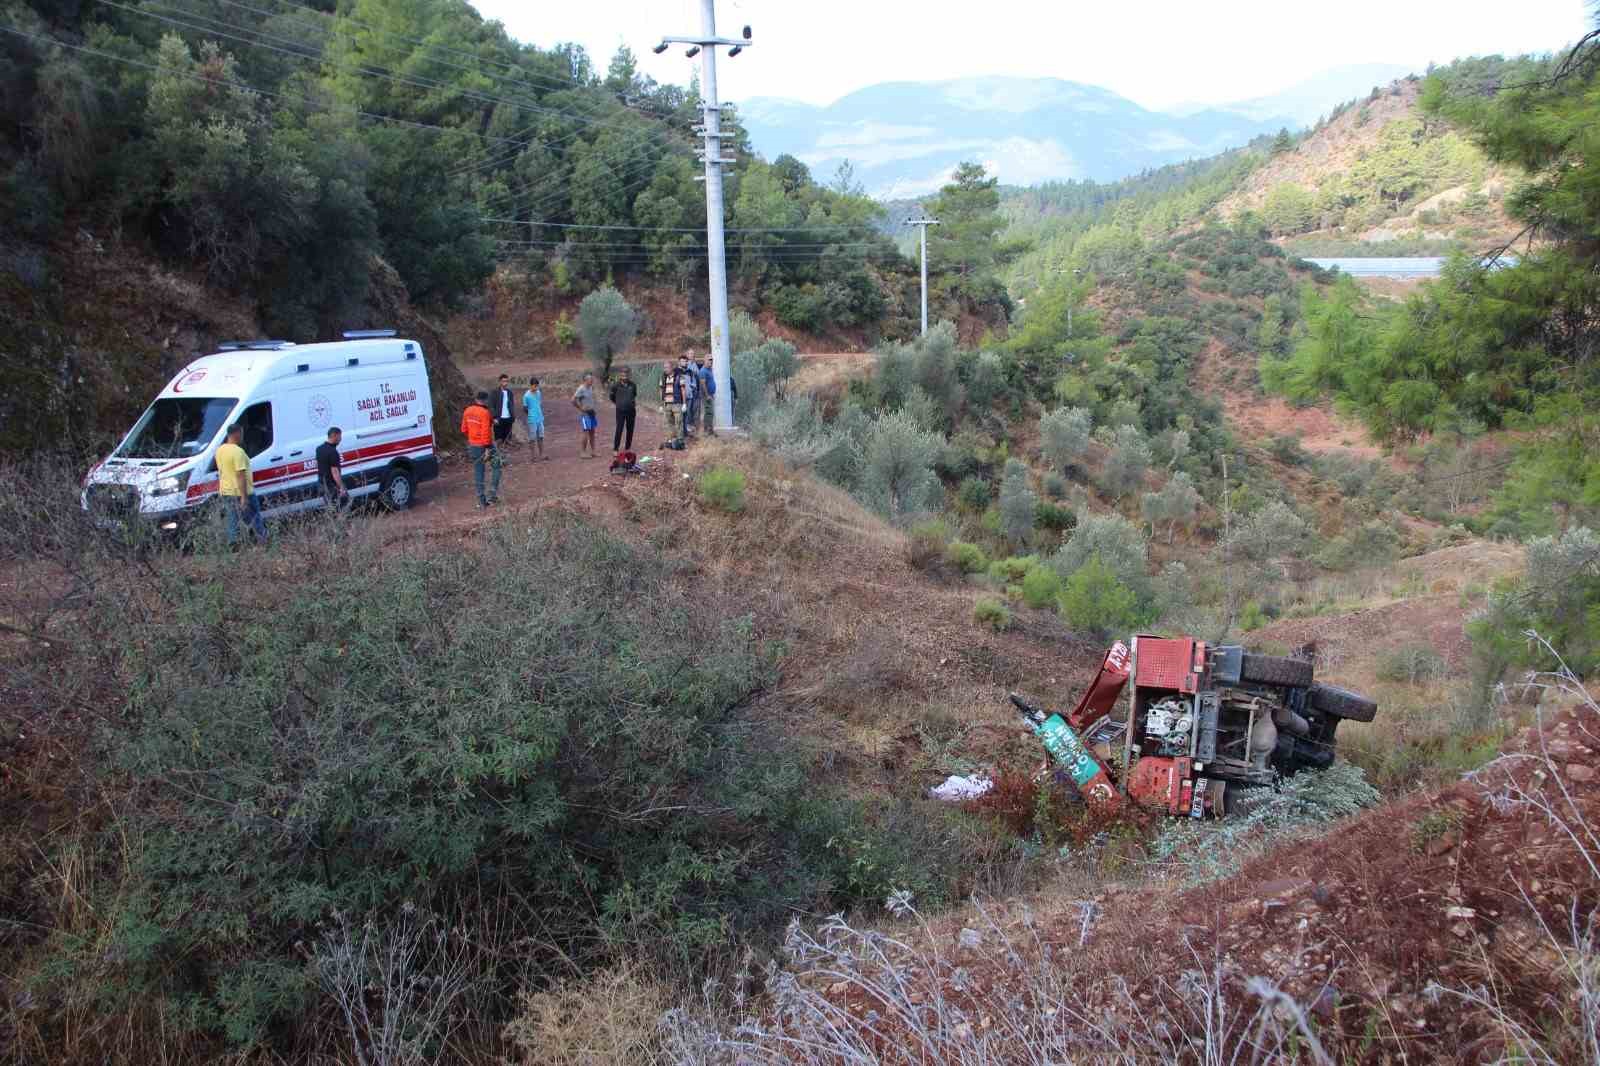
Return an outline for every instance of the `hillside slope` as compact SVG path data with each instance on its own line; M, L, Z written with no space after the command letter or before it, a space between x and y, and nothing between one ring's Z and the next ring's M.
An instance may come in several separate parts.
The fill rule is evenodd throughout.
M1286 151L1273 153L1217 205L1218 216L1231 221L1247 211L1255 213L1276 237L1298 253L1311 254L1319 242L1375 243L1400 240L1460 243L1478 248L1507 240L1516 230L1504 211L1504 200L1515 175L1489 164L1476 146L1419 110L1420 79L1400 79L1364 100L1345 105Z
M73 237L48 246L19 240L0 253L0 450L14 454L102 452L126 431L153 397L188 359L214 351L220 341L263 337L252 298L230 294L207 282L201 270L168 268L134 244L104 240L80 226ZM387 263L375 258L370 267L371 284L357 318L344 323L344 328L393 328L425 345L436 410L458 410L466 401L468 389L441 329L411 306L399 276ZM436 429L446 442L455 439L455 418L439 418Z

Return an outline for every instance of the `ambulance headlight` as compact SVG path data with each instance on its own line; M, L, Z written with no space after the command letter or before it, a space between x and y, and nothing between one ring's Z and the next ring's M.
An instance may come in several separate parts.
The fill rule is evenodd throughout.
M185 472L179 475L164 477L157 480L149 487L149 496L154 497L162 497L182 492L186 489L189 478L189 473Z

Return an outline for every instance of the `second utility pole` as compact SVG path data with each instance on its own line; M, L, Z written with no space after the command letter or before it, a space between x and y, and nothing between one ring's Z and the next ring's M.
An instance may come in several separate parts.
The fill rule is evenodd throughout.
M729 47L729 56L734 57L751 44L749 27L745 27L742 40L718 38L715 28L714 0L701 0L702 32L698 37L664 37L654 51L659 54L673 43L690 44L687 56L701 55L702 67L704 181L706 185L710 342L713 365L715 426L728 430L733 424L730 347L726 275L722 167L735 161L723 156L716 74L716 50L719 45Z
M907 220L906 224L919 227L920 236L921 266L921 334L925 336L928 326L927 270L927 226L940 224L940 221L924 217L916 220Z

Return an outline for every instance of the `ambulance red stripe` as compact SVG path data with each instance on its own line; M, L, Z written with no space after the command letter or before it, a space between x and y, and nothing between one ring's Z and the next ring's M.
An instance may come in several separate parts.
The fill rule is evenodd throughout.
M347 468L381 459L391 458L408 452L431 448L434 443L434 436L430 433L397 441L341 452L342 468ZM263 469L254 473L252 477L253 488L258 489L316 474L316 461L311 459ZM218 490L219 480L214 477L204 482L189 485L185 500L192 502Z

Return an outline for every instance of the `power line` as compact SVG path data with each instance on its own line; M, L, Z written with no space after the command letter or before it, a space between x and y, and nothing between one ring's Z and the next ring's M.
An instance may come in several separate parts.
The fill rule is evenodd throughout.
M271 34L254 27L247 27L172 5L163 5L168 10L176 11L210 25L200 25L127 5L116 0L99 0L102 4L154 19L201 34L221 37L247 45L289 55L333 69L340 69L312 43ZM582 125L616 125L614 123L544 107L536 104L489 95L420 76L397 75L369 66L359 66L354 71L362 76L376 78L416 88L445 90L479 102L512 107L572 120ZM582 130L576 130L553 141L497 139L515 146L502 159L514 159L531 144L539 144L552 149L581 135ZM658 129L633 127L635 137L662 136ZM608 164L605 154L598 154L595 159L621 181L621 176ZM264 40L253 40L214 28L218 26L254 35ZM293 46L288 48L268 43L269 39ZM489 167L491 163L479 162L476 167ZM646 146L641 142L635 149L642 149ZM634 155L637 151L630 151L622 155ZM300 48L319 50L302 52ZM458 64L445 64L467 69Z
M376 26L351 14L341 14L326 12L292 0L275 0L285 6L330 20L339 19L351 24L383 34L391 38L420 46L470 58L479 63L517 72L527 77L548 82L557 91L573 88L586 88L591 86L574 78L563 79L528 71L512 63L478 56L474 53L402 34L392 30ZM238 0L219 0L231 6L244 7ZM322 31L331 34L331 28ZM463 66L457 69L471 69Z
M602 224L584 224L565 222L550 222L526 223L521 220L487 217L484 221L507 222L593 230L610 230L661 232L704 233L704 227L659 227L640 225ZM725 227L725 233L754 233L815 232L836 229L855 231L867 227L841 223L813 226L761 227Z
M561 79L531 71L512 63L477 56L467 51L435 44L387 29L376 27L351 15L337 16L285 0L277 0L287 6L321 15L331 20L336 17L394 39L414 44L424 49L434 49L474 59L479 66L451 63L429 55L430 60L451 68L488 77L501 84L509 83L517 88L524 88L517 79L483 72L481 65L493 66L515 73L518 77L547 83L544 87L549 91L568 91L594 88L594 84L571 79ZM518 153L511 153L498 159L470 165L451 171L452 175L486 169L513 161ZM661 128L653 125L634 131L629 135L660 138L665 147L673 146ZM624 101L618 101L620 106L653 121L660 121L657 117ZM261 13L238 0L219 0L224 3ZM576 131L554 142L537 142L549 147L578 135ZM334 31L327 26L319 30L331 39ZM599 122L588 114L590 121Z
M166 10L179 12L203 23L197 24L122 3L117 0L98 0L101 4L156 20L201 34L215 36L309 61L336 70L341 69L320 51L299 51L317 47L307 42L278 36L252 27L247 27L171 5L163 5ZM526 102L494 96L420 76L398 75L367 66L357 66L354 73L416 88L448 91L481 103L508 106L556 117L571 119L579 124L608 126L616 124ZM476 134L486 140L493 140L517 146L512 158L537 140L521 141ZM215 28L219 26L264 39L255 40ZM288 48L269 43L269 39L293 46ZM578 137L577 130L565 139Z

